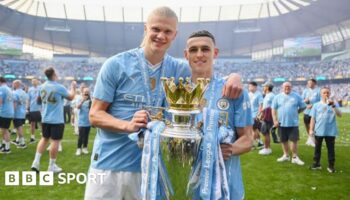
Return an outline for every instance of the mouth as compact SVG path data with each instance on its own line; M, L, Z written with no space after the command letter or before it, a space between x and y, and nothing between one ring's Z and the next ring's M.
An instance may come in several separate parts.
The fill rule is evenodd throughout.
M201 65L206 63L206 61L200 60L196 61L193 62L196 64Z

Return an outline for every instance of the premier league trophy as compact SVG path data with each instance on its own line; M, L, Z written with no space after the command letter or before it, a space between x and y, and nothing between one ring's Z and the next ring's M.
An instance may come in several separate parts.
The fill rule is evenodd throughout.
M166 120L166 126L164 131L160 134L161 138L161 143L160 145L164 162L168 172L170 181L174 191L174 197L171 199L183 199L186 195L186 191L190 173L192 168L192 164L197 154L200 141L201 141L202 133L200 129L202 124L201 122L196 122L196 117L201 111L201 106L203 106L204 102L203 96L209 84L210 79L198 78L194 84L190 78L179 78L178 84L175 84L174 78L163 78L161 79L168 106L167 111L169 120Z

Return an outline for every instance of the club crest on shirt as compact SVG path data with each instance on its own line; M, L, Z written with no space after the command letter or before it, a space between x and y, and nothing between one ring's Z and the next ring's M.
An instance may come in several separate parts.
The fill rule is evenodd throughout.
M220 99L219 99L217 103L217 107L221 110L228 110L229 106L229 101L226 99L222 98Z
M150 80L150 84L151 90L154 90L156 85L156 79L153 77L151 77Z

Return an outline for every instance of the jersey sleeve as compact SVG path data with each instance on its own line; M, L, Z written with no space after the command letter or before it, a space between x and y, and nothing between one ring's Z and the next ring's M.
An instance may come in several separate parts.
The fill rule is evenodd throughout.
M110 103L112 102L114 98L115 90L116 90L119 78L118 73L118 62L113 60L113 58L109 58L103 65L99 73L96 81L95 88L93 96L94 98Z
M253 124L252 117L252 112L250 103L249 96L246 90L245 89L242 93L242 94L239 99L235 100L234 101L234 121L235 127L242 127L249 126Z

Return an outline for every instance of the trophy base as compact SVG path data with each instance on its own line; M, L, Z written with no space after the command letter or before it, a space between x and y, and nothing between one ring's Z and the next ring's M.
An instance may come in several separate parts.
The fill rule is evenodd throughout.
M161 135L161 136L166 137L184 139L192 139L197 140L201 139L202 135L201 131L196 128L180 127L166 127L162 134Z

